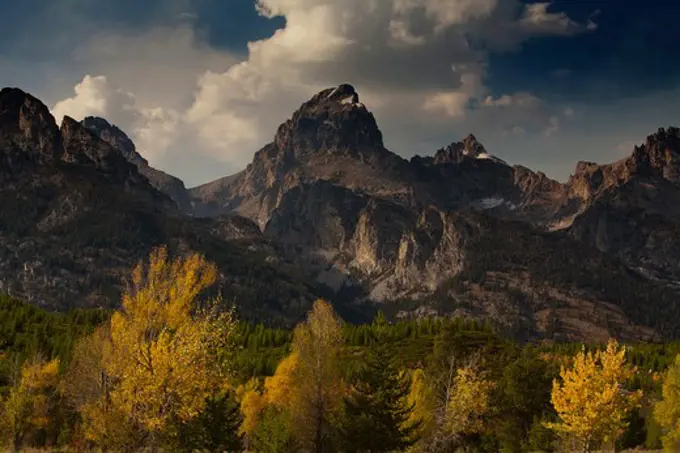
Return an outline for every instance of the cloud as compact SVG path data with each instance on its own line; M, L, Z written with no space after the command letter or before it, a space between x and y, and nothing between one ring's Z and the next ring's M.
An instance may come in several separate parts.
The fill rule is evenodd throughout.
M375 113L390 147L404 156L432 151L425 146L439 146L472 131L486 130L488 135L522 137L559 127L559 118L565 114L529 92L494 95L486 83L489 51L510 50L530 37L546 35L566 36L587 31L587 24L577 23L563 13L551 13L547 4L523 4L516 0L296 0L257 0L256 6L263 17L285 17L285 25L270 37L248 43L248 58L242 59L210 47L192 23L183 22L173 27L153 27L144 31L108 31L97 34L75 48L71 56L75 66L99 77L87 76L76 85L75 93L56 103L53 111L78 118L90 114L105 116L125 129L137 143L139 149L153 164L170 171L181 154L183 163L188 151L197 157L195 162L210 162L211 168L181 169L181 176L197 183L244 167L257 149L272 139L276 129L299 105L319 90L346 82L356 86L364 103ZM224 168L216 168L215 162L223 162Z
M74 89L75 95L59 102L51 109L59 124L65 115L80 120L87 116L97 116L105 118L132 136L138 148L144 151L145 157L153 159L164 152L176 139L181 119L179 114L172 110L166 110L160 107L152 108L140 107L134 95L112 85L106 76L94 76L86 75L80 83L76 85Z
M519 93L490 99L485 85L487 52L474 41L492 45L498 41L520 42L530 36L576 34L586 30L586 25L577 23L562 13L550 13L546 4L525 6L513 0L469 0L454 2L443 0L387 0L383 1L347 0L341 2L326 0L258 0L258 10L267 17L284 16L287 24L270 38L249 43L249 59L221 73L208 72L201 80L196 100L189 113L192 122L202 125L200 136L203 146L236 156L243 149L253 149L269 140L277 125L288 117L291 111L318 90L345 82L353 83L359 90L365 104L374 111L390 142L402 144L395 151L412 155L412 135L423 125L443 127L442 118L457 122L461 128L482 123L482 117L500 118L504 114L515 115L522 109L537 113L538 100L529 93ZM487 110L474 111L472 105L486 102ZM527 126L526 130L547 128L547 114L541 126ZM499 111L511 101L513 111ZM234 145L238 150L229 152Z
M59 102L53 107L52 112L59 124L65 115L67 115L80 120L86 116L95 116L106 117L116 116L117 123L124 127L128 127L135 122L138 112L135 108L135 98L131 93L111 88L105 76L94 76L86 75L82 81L74 87L75 95Z
M548 125L545 130L544 133L547 137L551 137L555 135L559 132L560 128L560 118L557 116L551 116L548 121Z
M592 31L597 28L596 24L590 19L585 26L569 18L565 12L553 13L548 12L550 5L549 1L546 3L537 3L527 4L519 23L524 30L529 33L536 34L571 35L587 31Z

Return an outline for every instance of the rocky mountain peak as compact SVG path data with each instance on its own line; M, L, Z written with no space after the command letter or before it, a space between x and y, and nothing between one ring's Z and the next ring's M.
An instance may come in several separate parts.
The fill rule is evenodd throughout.
M145 164L149 163L137 152L136 147L132 140L120 129L103 118L88 116L81 123L85 128L105 142L122 153L127 160L136 165Z
M164 172L151 167L148 162L136 149L134 142L121 129L102 118L89 116L85 118L79 125L81 129L86 131L103 142L123 160L134 165L139 173L145 177L154 188L167 195L175 202L180 209L186 212L190 210L190 200L184 184L181 180Z
M60 157L59 131L54 119L47 106L37 99L17 88L5 88L0 91L0 149L2 150L0 166L0 170L9 171L17 170L29 161L40 163Z
M371 150L384 148L382 135L374 117L359 100L359 96L354 87L345 83L337 87L326 89L315 95L295 112L292 118L279 127L273 144L279 149L292 154L297 158L302 158L311 153L325 152L358 153L365 153Z
M656 175L673 182L680 182L680 129L676 127L670 127L667 129L661 128L654 134L648 136L646 142L641 146L636 146L628 165L632 172L638 173L649 176Z
M491 160L495 162L507 165L504 161L488 153L483 145L477 139L473 134L470 134L459 142L454 142L448 146L437 151L434 157L434 164L460 163L468 158L477 159Z

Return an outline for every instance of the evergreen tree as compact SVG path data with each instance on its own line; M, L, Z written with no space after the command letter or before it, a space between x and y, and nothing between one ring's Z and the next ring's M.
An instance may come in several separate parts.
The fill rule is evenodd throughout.
M402 451L415 443L415 434L419 423L410 423L409 419L414 407L407 402L410 389L410 379L396 367L390 353L384 345L377 345L368 352L366 367L360 372L358 380L344 400L345 414L340 431L341 441L345 446L345 451L353 453Z

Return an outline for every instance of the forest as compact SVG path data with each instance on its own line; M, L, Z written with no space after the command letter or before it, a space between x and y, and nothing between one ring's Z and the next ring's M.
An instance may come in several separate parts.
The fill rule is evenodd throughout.
M15 452L31 449L76 452L388 452L487 452L618 451L634 447L680 451L680 343L648 344L592 344L518 343L495 332L491 325L470 319L428 318L390 322L380 311L371 324L344 323L329 301L317 300L305 318L293 330L239 321L229 301L205 296L217 280L217 268L199 254L173 258L161 247L133 270L118 310L77 310L64 314L51 313L5 296L0 298L0 447Z

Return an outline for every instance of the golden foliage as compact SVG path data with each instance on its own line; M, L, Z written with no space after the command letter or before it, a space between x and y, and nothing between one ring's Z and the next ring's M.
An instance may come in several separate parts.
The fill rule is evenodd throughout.
M279 364L273 377L265 378L263 392L258 392L257 383L252 381L245 387L239 389L243 419L241 433L249 437L254 434L265 410L272 407L290 414L291 428L296 439L303 447L310 451L320 451L330 434L329 424L335 420L342 408L343 387L339 365L339 353L342 342L341 322L328 302L317 300L305 321L297 326L294 332L291 354Z
M673 365L669 367L665 374L662 386L662 400L656 403L654 410L654 416L656 420L663 429L664 433L662 439L665 451L670 452L677 452L680 448L680 355L678 355Z
M264 381L264 390L260 393L257 388L259 383L252 379L246 386L239 389L241 401L240 406L243 419L239 433L251 438L256 429L263 413L268 407L273 406L283 410L288 410L293 404L292 392L295 388L294 375L299 363L298 354L292 353L279 363L274 376L266 377Z
M443 428L450 435L466 435L482 433L485 427L485 419L490 409L490 394L494 387L494 383L486 378L484 374L474 366L467 366L457 370L456 376L454 380L453 390L450 394L448 403L445 408Z
M317 300L305 321L296 327L293 337L292 350L298 357L298 364L292 376L295 385L291 389L290 395L292 424L297 439L305 447L314 451L320 452L330 433L329 426L338 416L342 409L342 399L344 391L339 364L339 354L342 343L341 322L330 304L323 300Z
M94 396L80 402L79 408L86 421L86 431L91 439L106 442L106 424L117 417L124 417L129 428L138 427L154 437L165 432L171 422L185 422L197 417L205 407L207 398L229 385L229 372L227 363L230 339L236 325L230 312L220 313L215 305L204 308L199 305L198 296L216 280L217 269L200 255L193 254L185 258L169 259L165 247L151 252L148 265L141 263L133 270L131 287L122 298L122 310L114 313L108 326L83 342L81 348L93 347L92 354L76 354L76 363L87 377L83 383L87 394ZM82 392L84 388L72 389L71 393Z
M17 375L6 399L0 402L0 413L3 423L0 427L3 435L13 448L17 449L21 444L25 436L33 429L44 427L48 425L51 399L55 394L55 389L57 385L60 363L58 359L46 361L37 358L23 364Z
M634 369L625 363L625 347L620 347L615 340L611 340L604 351L588 352L582 351L575 357L571 368L562 367L560 374L561 381L554 380L551 400L561 420L561 423L548 423L548 427L579 442L585 452L598 445L613 443L624 431L627 426L625 419L630 410L638 406L642 395L640 391L629 391L624 387L634 373Z
M433 434L437 427L437 422L435 417L436 405L436 400L434 392L427 379L425 372L420 368L413 371L411 375L411 386L407 401L408 405L414 407L405 426L414 426L414 424L420 423L419 430L419 437L428 438Z

